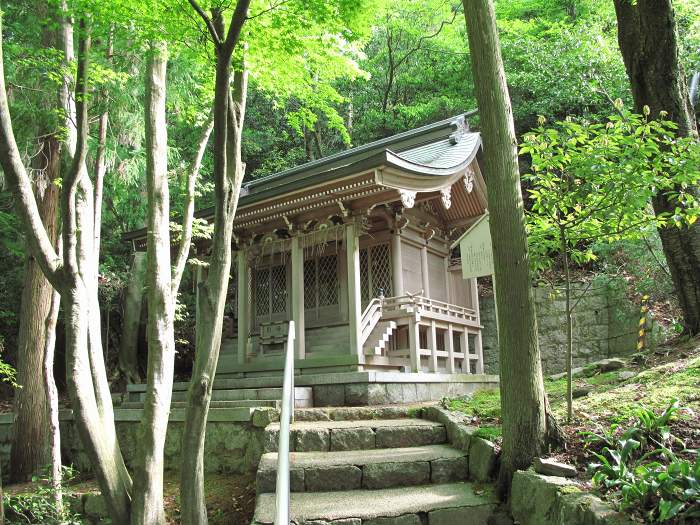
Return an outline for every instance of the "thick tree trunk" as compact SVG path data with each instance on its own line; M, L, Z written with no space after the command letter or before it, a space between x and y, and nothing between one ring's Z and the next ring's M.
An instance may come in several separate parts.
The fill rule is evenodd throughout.
M169 219L169 201L167 163L167 137L165 113L165 96L167 52L164 44L158 43L152 45L149 55L146 83L146 133L147 155L148 227L147 249L148 341L148 361L147 386L141 423L140 441L135 475L134 496L131 525L159 525L165 523L163 500L163 453L170 408L173 378L175 346L174 339L174 312L171 285L171 269Z
M18 382L23 388L16 390L14 407L16 416L10 459L10 480L25 481L29 479L49 462L48 423L48 409L43 380L43 356L45 344L45 323L51 307L53 289L34 259L28 253L21 300L17 355ZM44 137L40 143L40 152L34 158L34 188L40 216L51 242L55 244L57 233L57 215L59 191L54 182L60 175L60 141L47 130L38 130L38 136ZM42 41L43 47L56 49L56 36L50 24L43 29ZM43 17L49 17L51 8L43 1L36 4ZM51 100L46 109L50 111L55 110L56 100Z
M530 283L528 247L518 165L517 142L514 129L512 111L503 66L492 0L463 0L468 32L471 61L484 145L484 164L490 214L490 226L494 257L494 276L497 289L496 299L499 331L499 352L503 439L499 486L503 495L508 490L515 470L527 468L534 457L546 450L547 422L547 407L541 368L534 300Z
M118 361L120 369L125 376L128 383L141 383L141 377L138 359L138 346L142 307L145 286L146 268L146 252L135 252L133 258L128 285L124 301L124 312L121 342Z
M43 358L45 343L45 323L50 310L53 289L31 254L27 260L21 303L17 355L18 384L23 387L16 390L14 435L10 460L10 478L15 481L26 481L49 462L47 404L43 380ZM55 138L51 137L43 141L41 158L48 162L34 183L38 210L51 242L55 243L57 232L57 221L58 189L52 182L59 176L60 162L60 147Z
M220 12L215 10L213 20L209 20L194 0L189 1L208 24L208 29L216 44L217 54L214 107L214 164L215 202L214 231L207 278L200 286L197 302L196 321L196 347L195 360L189 392L182 443L181 488L181 520L184 525L199 525L208 523L204 498L204 444L207 418L220 347L224 307L230 272L232 231L244 170L241 160L241 136L247 90L247 75L243 70L234 77L234 97L230 94L231 58L247 15L250 0L238 0L228 31L224 40L224 24Z
M668 112L667 118L678 124L678 135L698 137L697 127L689 96L685 73L679 58L678 41L674 10L671 0L640 0L634 3L627 0L615 0L618 25L618 41L631 86L636 109L640 114L647 105L653 118L657 118L662 110ZM690 334L700 333L700 224L696 222L693 226L679 228L672 225L658 229L662 245L684 317L685 330ZM656 214L673 214L677 204L665 194L658 194L651 201ZM685 189L700 199L700 188Z

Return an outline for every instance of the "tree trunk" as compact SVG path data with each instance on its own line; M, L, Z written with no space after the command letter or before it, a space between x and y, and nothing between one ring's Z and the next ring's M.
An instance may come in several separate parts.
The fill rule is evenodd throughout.
M16 415L10 459L10 479L14 481L27 481L49 462L48 429L48 409L43 380L43 362L45 342L45 323L51 307L53 288L27 250L27 258L21 302L17 352L17 382L23 387L16 390L14 411ZM57 233L57 216L59 189L54 183L60 176L60 141L46 129L38 130L38 136L44 137L40 143L40 153L34 157L34 188L40 216L51 242L55 244ZM56 36L49 24L43 30L42 43L47 49L56 48ZM50 17L50 7L45 3L40 1L37 5L43 17ZM47 106L48 111L55 110L56 103L53 99Z
M689 96L685 73L679 57L678 42L674 9L671 0L640 0L634 3L627 0L614 0L618 23L618 41L631 85L636 110L641 113L645 105L649 107L652 118L657 118L662 110L668 112L667 118L678 124L678 135L698 138L697 127ZM658 229L662 245L683 314L686 332L692 335L700 333L700 242L700 223L689 226L678 227L671 225ZM651 201L656 214L673 214L677 204L666 194L658 194ZM683 190L700 199L700 188L694 187Z
M70 168L63 174L60 198L63 256L58 256L42 223L28 177L15 141L5 86L0 31L0 163L15 198L16 207L33 254L47 278L61 294L66 319L66 354L67 384L73 407L73 417L84 447L93 467L113 523L123 525L129 522L131 481L125 468L117 442L114 421L108 418L112 410L108 387L105 392L106 376L104 365L92 344L88 344L88 324L92 297L90 287L94 287L92 276L85 263L87 255L82 238L91 233L92 216L86 219L88 196L84 193L86 173L85 162L87 143L87 75L90 38L88 29L82 26L75 88L77 141ZM110 406L105 406L105 393Z
M129 281L124 302L124 313L122 335L118 361L120 369L125 376L128 383L141 383L141 379L138 358L139 327L140 329L142 306L145 286L146 268L146 252L134 252Z
M59 516L63 516L62 468L60 426L59 421L59 399L54 374L54 363L56 328L60 304L60 294L53 289L50 312L46 320L45 331L45 343L43 365L43 375L48 407L49 422L48 426L51 466L51 483L53 491L54 505ZM59 257L61 251L59 245Z
M499 352L503 439L499 485L502 495L506 495L515 470L527 468L534 457L546 450L547 422L547 404L544 390L537 333L537 322L529 272L529 257L518 165L517 145L509 96L504 73L492 0L463 0L468 33L471 62L484 142L484 166L487 185L491 235L494 255L494 277L497 288L496 300L499 331Z
M146 84L146 105L147 183L148 198L147 279L148 313L148 360L147 385L141 422L140 441L135 475L134 498L132 509L132 525L159 525L165 523L163 500L163 453L171 402L175 351L174 334L174 312L171 288L171 269L169 219L169 202L167 160L167 137L165 107L167 53L164 43L154 43L149 51Z
M247 75L242 68L234 77L234 96L230 95L231 58L247 15L250 0L238 0L228 31L224 40L224 24L220 11L214 11L213 20L208 20L194 0L189 1L208 24L208 29L216 44L217 54L214 105L214 169L215 197L214 230L207 279L201 283L197 300L195 358L188 398L181 450L181 520L184 525L199 525L207 523L203 481L204 445L207 418L220 347L224 307L230 272L232 231L244 170L241 160L241 136L247 90Z

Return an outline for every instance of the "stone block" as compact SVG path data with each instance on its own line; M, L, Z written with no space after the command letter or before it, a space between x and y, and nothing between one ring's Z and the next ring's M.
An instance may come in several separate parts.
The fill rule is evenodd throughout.
M437 459L430 462L431 468L431 482L436 484L445 483L449 483L468 479L469 475L469 464L468 457L464 456L459 458L449 458Z
M444 426L406 426L404 427L383 427L377 428L375 432L377 448L391 448L419 446L444 443L446 440L446 432Z
M279 421L279 412L272 408L262 408L254 410L252 418L252 422L253 426L260 428L264 428L270 423Z
M345 385L345 404L349 406L361 406L385 404L387 400L385 385L374 383L360 383L356 384L349 384Z
M428 513L428 525L455 525L459 524L480 525L487 525L489 517L493 514L494 504L484 504L484 505L464 507L459 507L435 510Z
M313 393L314 405L315 407L336 406L343 406L345 403L345 385L340 384L338 385L317 385L313 387Z
M472 436L470 440L469 457L469 470L471 479L482 482L488 481L493 474L496 463L496 454L494 444L482 438Z
M549 458L535 458L533 464L534 468L537 473L550 476L571 477L576 477L577 473L576 468L570 465L558 462Z
M559 525L557 518L557 497L561 488L575 487L572 482L564 478L543 476L531 471L517 471L514 476L511 491L511 512L514 519L524 525Z
M388 403L392 404L396 404L404 402L404 391L402 383L389 383L384 386L386 386L386 398Z
M294 450L297 452L328 451L330 448L330 435L328 429L321 429L305 428L293 431L294 439Z
M329 521L321 520L306 520L299 523L299 525L362 525L361 519L357 518L348 518L342 519Z
M373 429L361 427L363 428L357 428L335 429L331 430L330 441L330 451L336 451L361 450L371 449L375 449L375 434Z
M306 469L304 474L306 491L313 492L322 492L360 489L362 482L362 469L353 465L337 465L333 466L328 466L309 468Z
M379 517L372 519L363 521L361 525L422 525L420 517L416 514L405 514L405 515L389 517ZM332 525L336 525L334 521Z
M258 470L256 476L256 490L258 494L263 493L273 493L276 489L276 469L265 469L263 470ZM305 492L304 469L292 468L290 471L290 486L291 492Z
M393 462L391 463L381 463L364 465L363 469L362 486L368 489L378 489L402 486L420 485L429 483L430 479L430 464L427 462Z
M427 401L431 400L430 393L429 384L425 383L415 383L416 391L416 401L420 402Z

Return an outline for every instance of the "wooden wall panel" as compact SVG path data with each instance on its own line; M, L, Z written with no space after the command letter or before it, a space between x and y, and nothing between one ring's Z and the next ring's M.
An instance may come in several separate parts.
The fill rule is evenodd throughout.
M401 245L404 287L405 292L415 294L421 291L422 287L421 264L420 249L411 244L403 243Z
M428 267L430 290L430 298L446 302L448 299L447 294L446 273L445 258L430 252L428 254Z

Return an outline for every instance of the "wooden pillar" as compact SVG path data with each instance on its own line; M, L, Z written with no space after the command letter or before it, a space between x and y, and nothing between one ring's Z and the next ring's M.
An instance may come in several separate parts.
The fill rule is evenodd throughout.
M250 300L249 295L249 276L248 253L245 249L237 250L237 309L238 313L237 332L237 360L239 364L244 364L246 360L250 324L249 311Z
M350 339L350 350L352 354L357 354L362 362L363 356L361 345L360 327L361 321L361 301L360 278L359 249L358 225L353 222L349 222L346 227L346 243L347 279L348 301L348 315Z
M391 239L392 272L393 288L393 296L402 296L404 293L404 289L402 265L402 260L401 237L400 232L398 229L393 232Z
M484 364L483 353L482 334L481 327L479 327L475 339L475 353L477 356L477 361L476 372L480 374L484 374ZM471 299L473 307L476 313L477 322L480 326L480 313L477 278L471 278ZM495 285L494 290L495 292Z
M421 372L419 346L420 346L419 325L413 317L409 321L408 337L409 341L409 351L411 371L414 372Z
M470 374L471 372L469 352L469 340L466 326L460 335L460 348L464 356L462 364L462 372Z
M423 293L423 297L430 297L429 273L428 262L428 254L427 245L423 245L421 249L421 270Z
M294 236L292 239L291 248L292 298L292 318L295 323L295 354L297 359L305 359L305 334L304 311L304 254L302 249L300 236Z
M428 346L430 351L429 362L429 371L435 373L437 372L437 348L436 327L435 320L431 320L431 322L428 333Z
M453 327L452 323L449 323L447 332L445 336L447 339L446 343L446 347L448 355L447 360L447 372L451 374L455 372L454 353L454 344Z

